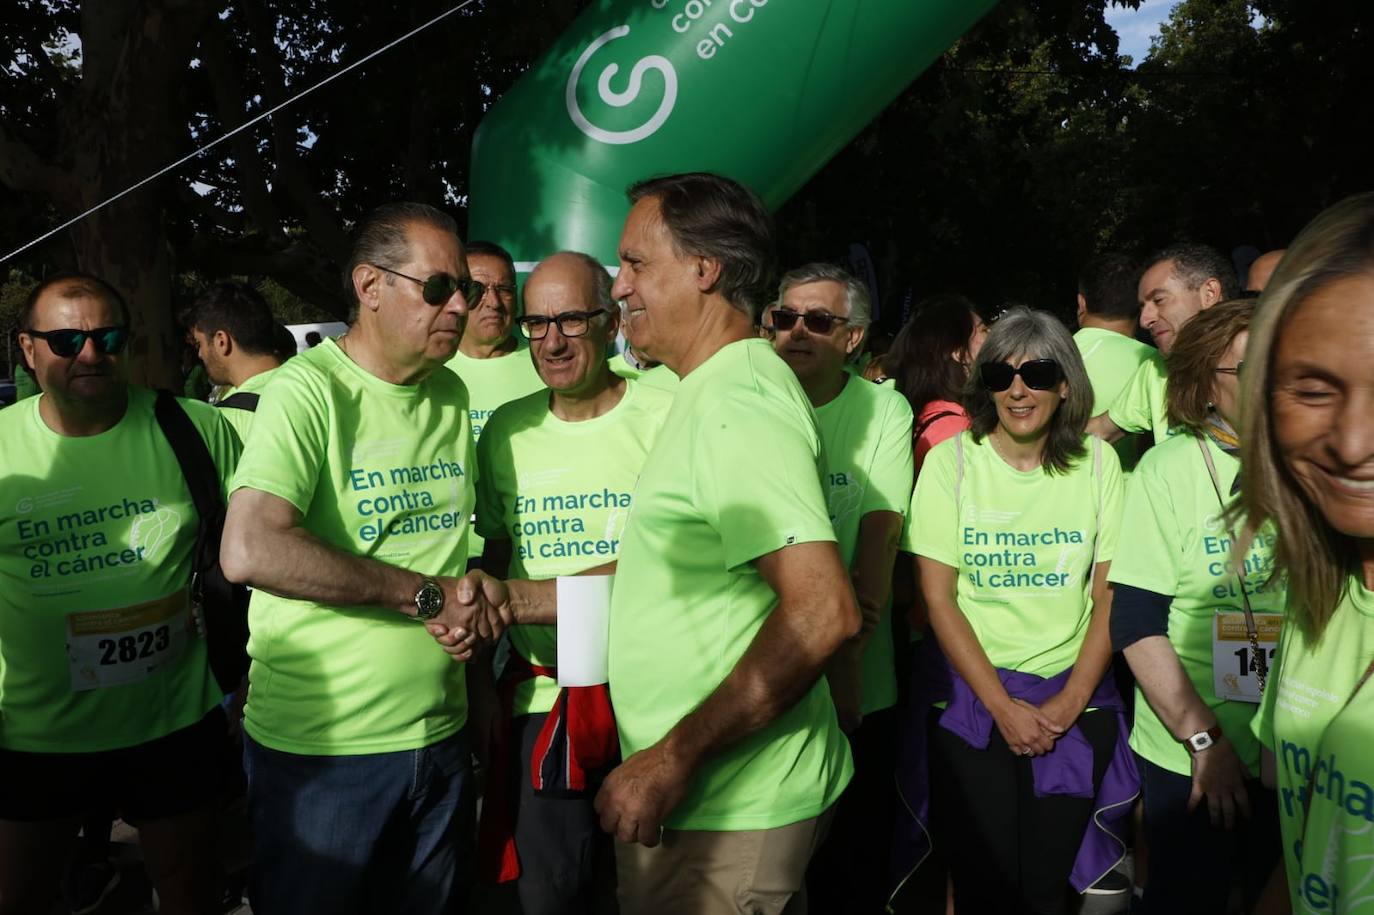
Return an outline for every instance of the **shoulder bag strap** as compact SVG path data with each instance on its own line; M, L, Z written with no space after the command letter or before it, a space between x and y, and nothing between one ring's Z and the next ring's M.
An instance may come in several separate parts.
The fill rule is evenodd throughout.
M238 392L218 402L216 406L220 408L232 408L252 412L256 411L259 401L260 394L249 392Z
M1268 661L1259 646L1257 628L1240 567L1233 565L1236 558L1232 557L1233 569L1236 576L1243 607L1247 635L1250 642L1251 652L1251 669L1256 672L1261 691L1265 688L1268 675ZM1193 436L1202 454L1217 498L1221 513L1219 520L1223 519L1227 508L1226 501L1222 493L1214 461L1203 436ZM1233 548L1238 542L1234 533L1227 524L1224 528Z

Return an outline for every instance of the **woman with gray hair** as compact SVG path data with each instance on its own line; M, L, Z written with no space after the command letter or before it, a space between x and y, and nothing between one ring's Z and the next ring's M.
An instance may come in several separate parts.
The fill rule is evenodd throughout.
M1286 617L1275 660L1253 727L1266 751L1262 768L1267 781L1277 780L1284 865L1293 911L1368 911L1374 885L1374 688L1367 684L1374 667L1374 194L1361 194L1329 208L1304 229L1286 253L1259 299L1248 343L1242 387L1242 501L1251 524L1272 523L1277 532L1276 567L1289 581Z
M934 842L945 847L958 911L1068 912L1077 904L1069 885L1082 892L1120 861L1124 846L1107 822L1127 812L1137 784L1126 741L1121 699L1108 672L1110 664L1108 568L1116 545L1123 479L1115 452L1084 435L1094 396L1080 356L1065 327L1050 315L1016 306L994 324L973 366L963 397L972 428L930 450L916 486L903 550L914 553L937 647L929 651L899 774L905 794L919 789L909 776L920 767L918 739L927 737Z

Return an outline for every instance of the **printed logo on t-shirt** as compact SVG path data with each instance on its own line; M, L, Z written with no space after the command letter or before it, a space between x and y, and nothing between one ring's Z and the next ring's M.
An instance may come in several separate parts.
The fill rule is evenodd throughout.
M356 497L355 504L358 540L369 542L398 537L420 537L427 540L446 533L460 531L467 518L467 513L458 509L466 475L461 463L437 455L427 463L379 463L349 468L347 481Z
M967 524L961 528L959 544L963 549L961 564L973 585L980 588L1039 591L1081 585L1081 572L1074 569L1083 553L1091 550L1092 544L1081 529L1055 527L1033 531L1007 530L989 531Z
M18 518L16 527L21 553L30 563L29 578L36 581L99 573L124 574L130 565L162 559L174 541L182 522L181 513L160 503L156 498L125 497L98 506L76 506L78 488L31 497L28 518ZM121 542L118 535L128 530L127 540Z
M828 513L833 527L838 530L849 516L858 510L862 502L865 490L864 486L854 475L842 472L828 474Z
M518 548L518 556L523 561L589 557L608 561L618 555L620 541L632 503L632 493L604 487L592 491L580 490L535 496L515 495L511 535ZM599 530L587 530L590 515L607 511L606 519Z

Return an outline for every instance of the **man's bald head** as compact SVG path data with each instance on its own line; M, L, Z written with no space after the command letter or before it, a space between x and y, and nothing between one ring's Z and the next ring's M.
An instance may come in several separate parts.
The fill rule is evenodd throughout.
M563 251L547 257L536 266L527 279L525 287L526 303L532 294L537 295L542 286L552 283L583 290L585 301L581 304L585 311L599 308L614 309L614 302L611 295L612 279L606 268L591 256L581 252Z
M1286 249L1277 249L1260 255L1251 265L1247 274L1246 291L1262 292L1267 284L1275 269L1285 253Z

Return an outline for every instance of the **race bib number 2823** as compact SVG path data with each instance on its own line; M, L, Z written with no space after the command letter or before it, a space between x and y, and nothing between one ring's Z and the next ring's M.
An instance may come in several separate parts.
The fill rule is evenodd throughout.
M179 659L185 652L196 632L184 590L154 601L130 607L72 613L67 616L67 643L73 692L137 682L147 678L162 667Z

